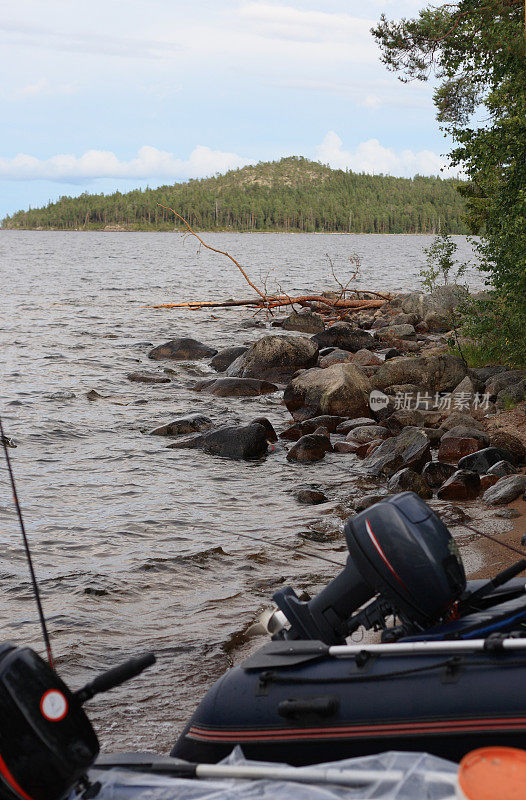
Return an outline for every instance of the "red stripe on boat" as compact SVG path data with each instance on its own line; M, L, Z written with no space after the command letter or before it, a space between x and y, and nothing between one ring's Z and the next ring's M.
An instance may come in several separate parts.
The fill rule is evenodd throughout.
M293 729L261 729L229 730L202 728L193 725L187 734L188 738L205 741L215 742L282 741L293 739L348 738L397 735L406 736L425 733L434 734L439 733L502 730L520 730L526 728L526 717L514 718L478 718L455 720L420 721L412 723L400 723Z

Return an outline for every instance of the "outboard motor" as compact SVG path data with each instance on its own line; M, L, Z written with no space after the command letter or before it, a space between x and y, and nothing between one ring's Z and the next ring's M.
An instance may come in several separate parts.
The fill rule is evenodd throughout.
M152 654L131 660L105 673L77 692L72 692L47 663L32 650L5 643L0 646L0 800L60 800L79 784L99 753L98 739L81 704L99 692L108 690L139 673L156 660Z
M276 614L268 629L274 625L275 638L296 639L317 639L329 644L340 644L361 625L377 629L386 628L385 616L396 616L402 621L403 633L417 632L433 625L449 611L466 587L465 572L456 543L444 524L425 502L411 491L383 500L347 521L345 533L349 554L346 567L323 591L309 601L300 601L290 586L273 594L282 615Z

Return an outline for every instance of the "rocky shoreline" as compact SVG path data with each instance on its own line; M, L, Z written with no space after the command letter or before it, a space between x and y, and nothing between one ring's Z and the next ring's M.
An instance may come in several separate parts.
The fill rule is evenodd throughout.
M218 397L251 397L280 392L283 396L283 427L277 431L264 416L247 419L244 424L216 426L203 414L187 413L146 433L169 438L168 448L198 449L215 456L245 460L284 457L289 461L313 465L331 453L348 461L357 474L356 495L343 504L337 500L337 486L318 485L311 467L304 486L294 491L297 503L327 505L327 511L345 519L389 494L411 489L429 502L465 542L470 572L480 577L493 573L519 558L517 553L476 535L478 530L499 536L503 543L523 551L526 537L526 370L511 370L499 364L471 370L460 356L450 352L450 312L458 304L463 289L446 286L429 295L418 292L395 295L378 310L353 313L351 322L339 321L327 327L322 316L313 311L294 311L283 319L245 320L239 327L261 329L261 336L248 347L234 343L220 351L193 338L175 338L152 349L147 357L162 368L129 373L129 380L153 385L172 382L171 361L209 361L210 376L196 382L193 390Z

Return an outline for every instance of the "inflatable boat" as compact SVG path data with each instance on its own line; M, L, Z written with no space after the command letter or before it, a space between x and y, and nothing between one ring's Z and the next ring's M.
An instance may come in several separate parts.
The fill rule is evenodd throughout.
M216 762L239 744L247 757L300 765L372 754L387 750L423 751L456 761L473 748L497 745L526 747L526 696L522 690L526 676L526 581L516 577L526 566L524 559L489 581L467 581L456 543L443 523L420 498L410 492L383 501L350 519L344 528L350 556L344 569L316 598L301 602L290 587L273 595L278 607L267 622L274 639L219 680L205 696L172 751L173 756L194 761ZM361 628L382 632L382 643L365 645L345 643Z
M312 789L301 797L318 797L319 784L337 786L333 796L323 789L323 796L356 797L355 788L368 785L372 794L361 792L360 797L423 799L426 782L445 778L425 766L415 795L415 771L424 758L443 757L448 777L463 754L477 746L506 745L522 748L526 745L526 698L522 692L526 663L526 598L524 581L516 577L526 565L523 560L488 582L467 582L456 544L442 521L416 495L405 493L379 503L348 521L345 530L350 555L343 571L315 598L302 602L290 587L274 594L277 607L266 623L273 639L217 682L204 698L168 758L138 753L100 758L98 739L83 708L85 702L139 674L156 660L150 653L115 667L75 692L56 674L48 647L49 664L29 648L7 643L0 645L0 800L132 799L146 794L154 800L211 796L188 785L188 781L209 780L213 796L298 797L298 782ZM233 762L216 764L240 745L244 756L258 761L285 762L293 767ZM347 642L361 628L382 632L382 642L360 645ZM263 781L258 791L253 785L233 791L225 780ZM396 755L377 755L389 750L407 750L398 760L403 769L391 769ZM293 765L318 765L297 773ZM346 758L344 765L319 765Z

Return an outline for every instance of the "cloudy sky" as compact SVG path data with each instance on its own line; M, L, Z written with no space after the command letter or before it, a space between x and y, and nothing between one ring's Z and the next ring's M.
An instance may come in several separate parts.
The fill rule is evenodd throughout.
M82 191L105 192L205 176L246 164L296 154L352 170L399 175L438 174L448 147L435 122L431 85L403 84L380 63L379 51L368 30L383 12L393 17L413 15L423 4L414 0L263 0L33 0L0 0L0 59L2 63L0 150L0 215Z

